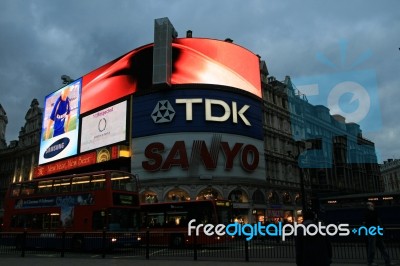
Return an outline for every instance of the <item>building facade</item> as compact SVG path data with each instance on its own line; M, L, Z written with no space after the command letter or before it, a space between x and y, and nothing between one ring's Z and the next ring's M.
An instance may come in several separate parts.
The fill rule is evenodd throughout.
M29 108L25 116L25 125L21 129L19 133L18 140L11 141L9 145L4 144L0 150L0 209L2 209L6 191L10 183L23 181L32 179L33 175L34 169L38 164L39 147L42 124L42 115L43 111L37 99L33 99ZM3 133L5 133L7 117L5 111L0 107L0 112L3 112L0 116L0 129L4 130ZM6 143L4 136L5 134L0 134L2 138L0 142Z
M373 142L363 137L359 124L346 123L344 117L330 114L330 110L324 106L315 106L309 103L306 97L297 90L288 75L283 81L278 81L273 77L262 76L264 111L264 138L265 148L267 192L267 213L274 214L289 220L295 219L303 206L318 209L318 198L325 196L332 195L374 192L379 192L383 190L383 186ZM301 195L305 194L304 203Z
M380 165L380 170L382 177L382 178L384 185L384 192L399 192L400 190L400 160L398 159L387 159L389 160L382 162L384 163Z

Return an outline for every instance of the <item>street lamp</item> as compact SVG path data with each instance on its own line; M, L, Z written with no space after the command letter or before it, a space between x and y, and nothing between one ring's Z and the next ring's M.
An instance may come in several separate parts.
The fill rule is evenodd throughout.
M304 170L299 160L301 152L300 146L304 146L306 147L308 143L305 141L296 141L297 153L293 158L297 161L297 165L299 169L300 176L300 189L301 199L302 209L303 211L307 209L306 196L304 180ZM288 151L289 156L291 155L291 151Z
M302 207L303 211L306 210L306 197L304 181L304 170L300 162L299 163L300 153L301 155L300 146L301 144L305 144L305 142L303 141L296 141L297 151L296 159L297 163L300 173L300 181L301 197Z
M74 81L70 76L66 75L62 75L61 77L61 81L62 80L64 85L67 85L73 82Z

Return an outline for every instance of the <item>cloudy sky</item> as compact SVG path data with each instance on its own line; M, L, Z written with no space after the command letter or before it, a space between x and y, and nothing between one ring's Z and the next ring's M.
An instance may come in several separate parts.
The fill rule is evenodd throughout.
M377 126L362 128L364 136L374 141L380 155L379 162L388 158L400 158L400 125L399 121L400 107L399 101L400 43L400 1L395 0L381 1L350 0L344 1L274 1L252 0L247 1L231 0L220 1L210 0L201 1L185 0L156 1L118 0L38 0L34 1L20 0L1 0L0 8L0 103L8 114L6 141L18 139L18 132L25 122L25 115L33 98L37 98L42 108L45 96L61 87L61 75L65 74L77 78L121 55L139 46L153 42L154 19L168 17L182 38L187 30L191 28L194 37L203 37L219 39L232 38L236 44L241 45L258 54L266 61L270 74L283 81L287 74L294 80L313 83L313 78L329 77L339 84L349 79L349 73L354 74L351 81L362 85L371 96L370 101L375 104L373 110ZM356 108L362 105L363 101L356 103Z

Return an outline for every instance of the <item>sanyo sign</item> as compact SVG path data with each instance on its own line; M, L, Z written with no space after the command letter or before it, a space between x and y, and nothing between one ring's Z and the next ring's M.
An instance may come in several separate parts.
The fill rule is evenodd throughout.
M142 178L160 179L171 178L185 178L206 175L211 175L215 178L249 178L262 179L265 174L265 161L263 152L263 141L245 136L232 134L205 132L182 132L180 133L170 133L159 135L147 136L133 139L132 147L133 147L132 153L136 155L132 161L132 171L140 172Z
M247 104L241 105L234 101L228 103L222 100L214 99L192 98L185 99L176 99L174 104L181 105L179 104L185 105L185 115L186 121L193 121L193 113L204 108L205 121L221 122L225 122L231 119L234 124L242 123L247 126L252 126L249 120L246 116L246 111L251 107ZM158 102L152 113L152 118L155 123L162 123L171 122L175 115L175 110L167 99Z

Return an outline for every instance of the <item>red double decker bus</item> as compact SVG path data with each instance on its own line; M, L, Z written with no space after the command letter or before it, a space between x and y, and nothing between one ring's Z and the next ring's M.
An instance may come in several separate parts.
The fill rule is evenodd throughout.
M111 170L105 171L34 180L11 184L6 195L3 228L3 232L26 232L30 235L36 234L42 241L36 241L33 245L42 247L59 245L56 240L62 232L68 233L67 246L76 249L90 249L93 242L97 242L94 233L91 238L87 233L104 232L135 232L139 231L140 211L138 180L135 175L124 172ZM116 236L111 236L112 242L117 242ZM21 245L17 234L16 245ZM134 237L130 238L124 237L133 241L139 241ZM26 246L30 246L29 242L25 242Z
M168 245L174 247L180 247L192 245L200 245L218 243L225 241L227 237L220 237L216 235L212 237L206 235L201 231L199 236L194 236L194 231L190 237L188 234L188 223L193 219L197 220L192 225L203 224L214 224L212 225L222 224L226 225L232 222L232 205L230 201L222 200L195 200L193 201L187 201L160 203L148 203L141 205L142 231L149 231L150 235L150 244L163 245Z

